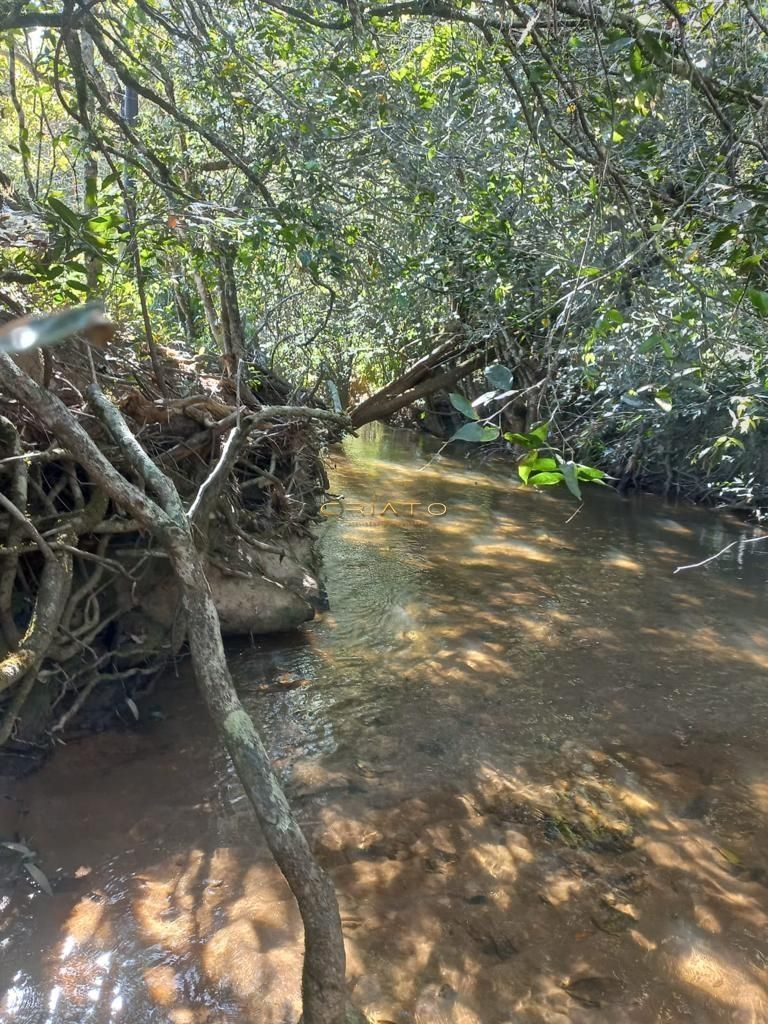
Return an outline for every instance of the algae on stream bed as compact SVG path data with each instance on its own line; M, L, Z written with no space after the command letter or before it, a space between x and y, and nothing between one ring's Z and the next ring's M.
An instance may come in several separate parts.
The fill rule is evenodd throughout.
M374 1020L424 1024L732 1022L768 1022L768 687L768 644L763 623L766 553L760 546L733 551L700 571L671 575L676 565L697 560L750 531L699 509L671 509L653 498L626 500L593 488L578 516L568 494L519 490L503 462L478 471L450 458L435 463L410 435L370 428L336 453L333 487L353 502L444 502L446 515L345 515L324 525L321 545L331 610L296 635L232 649L233 670L316 853L331 874L341 903L354 999ZM25 1024L128 1022L292 1024L299 1016L300 922L292 900L260 837L232 768L217 745L188 676L158 688L161 717L140 722L136 731L90 737L62 748L42 771L3 792L1 836L18 836L37 852L55 895L43 895L25 873L12 878L2 899L2 1019ZM306 685L265 695L262 684L293 680Z

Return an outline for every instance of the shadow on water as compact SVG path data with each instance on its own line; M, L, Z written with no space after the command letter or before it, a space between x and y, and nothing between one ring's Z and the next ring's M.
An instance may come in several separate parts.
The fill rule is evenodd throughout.
M738 547L703 570L672 575L675 565L697 560L750 531L698 509L673 509L653 499L621 500L594 487L580 512L566 494L515 489L506 464L471 469L393 432L367 431L334 456L334 487L365 508L394 504L400 515L347 513L323 526L322 552L332 610L295 637L233 648L231 661L244 699L258 722L317 855L332 875L341 903L354 996L375 1020L419 1024L545 1024L549 1022L768 1022L768 825L768 642L763 627L766 551ZM280 1024L297 1019L301 956L299 919L185 675L164 688L165 719L136 734L99 736L69 746L4 801L3 834L18 831L38 852L56 893L47 898L20 876L2 899L2 1019L27 1024L122 1021ZM274 697L258 693L263 681L303 684ZM430 501L446 505L446 515L428 515Z

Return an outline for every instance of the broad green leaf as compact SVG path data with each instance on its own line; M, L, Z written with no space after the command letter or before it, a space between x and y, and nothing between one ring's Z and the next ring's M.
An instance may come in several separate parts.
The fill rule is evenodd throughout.
M48 200L48 205L65 223L76 231L79 230L81 223L81 217L60 200L51 196Z
M738 234L739 227L736 223L726 225L719 229L712 238L709 247L711 252L715 252Z
M538 448L540 444L540 440L531 437L530 435L511 432L506 432L503 436L505 440L511 443L520 445L527 448L537 447Z
M474 443L494 441L499 437L500 433L499 428L494 426L485 426L477 422L470 422L465 424L454 433L450 440L461 440Z
M75 278L67 278L66 283L67 287L75 290L84 294L87 294L89 290L88 285L82 280Z
M564 481L569 491L579 500L582 496L578 481L578 467L571 461L561 461L560 466Z
M7 841L0 843L0 844L6 848L15 852L21 853L25 856L30 857L34 856L34 853L26 844L14 842Z
M538 451L534 450L523 458L518 465L518 474L523 483L527 484L533 469L534 465L538 458Z
M768 293L755 288L749 288L747 291L747 296L755 309L761 316L768 316Z
M491 385L498 389L505 390L511 387L513 380L512 372L504 365L497 363L486 368L484 372L486 378Z
M458 393L450 393L449 398L454 408L471 420L478 420L478 415L470 401L462 395Z
M53 896L53 891L50 883L46 875L39 866L31 861L25 861L23 865L25 869L47 895Z
M96 205L98 198L98 184L96 180L89 176L86 180L86 205L93 207Z
M556 470L558 467L558 463L554 458L546 457L537 458L533 465L532 469L534 472L539 471L545 471Z
M652 58L663 63L668 60L670 55L661 44L659 37L652 32L647 31L642 34L642 43L646 50L650 53Z
M605 479L605 472L596 468L580 464L576 466L577 475L578 479L582 481L599 482Z
M564 475L560 472L541 472L535 474L530 477L528 482L534 486L549 486L556 485L564 481Z
M639 346L638 353L645 354L660 346L661 338L659 334L653 334Z

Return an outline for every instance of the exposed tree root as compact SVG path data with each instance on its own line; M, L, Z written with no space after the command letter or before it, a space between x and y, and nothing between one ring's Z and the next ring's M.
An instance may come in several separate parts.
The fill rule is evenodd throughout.
M145 681L177 651L182 640L184 621L179 590L167 592L180 605L165 625L141 615L145 597L171 576L166 569L158 573L160 552L145 519L94 485L82 453L52 442L52 432L23 405L0 399L0 659L0 730L5 742L22 753L30 742L40 745L47 720L50 740L86 723L91 712L99 728L113 692L116 724L127 696L137 698ZM218 384L219 393L201 393L198 374L169 359L163 369L168 395L162 396L128 354L124 377L139 384L117 392L118 405L155 464L166 470L173 485L187 502L198 545L205 549L207 536L213 537L210 564L220 564L220 574L246 581L261 579L261 562L287 573L291 565L290 552L316 515L327 480L317 451L323 442L323 422L338 430L344 419L311 406L233 406L237 389ZM45 398L53 409L60 399L80 417L91 369L80 347L67 342L56 355L54 377ZM97 420L79 418L105 457L126 473L126 486L140 503L157 496L139 464L132 464ZM47 681L50 709L25 717L23 711L41 672ZM69 567L69 587L56 589L60 599L55 616L45 596L52 574L65 564ZM312 615L310 606L290 613L286 627ZM231 552L239 548L249 553L241 565L231 562ZM266 624L275 627L277 612ZM273 394L288 393L278 385Z

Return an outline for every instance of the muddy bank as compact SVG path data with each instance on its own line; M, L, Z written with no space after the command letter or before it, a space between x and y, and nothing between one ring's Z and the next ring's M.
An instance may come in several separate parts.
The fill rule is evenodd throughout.
M766 562L759 545L735 550L700 573L671 575L675 565L696 560L740 536L735 527L703 512L591 492L579 516L565 495L514 490L502 470L428 465L431 453L396 435L365 433L337 456L333 484L352 500L443 502L446 515L346 516L327 525L321 544L331 607L291 640L263 640L231 650L241 693L259 723L316 852L331 872L341 902L354 992L375 1020L402 1024L544 1022L758 1022L768 1019L767 981L768 651L761 617ZM184 1024L296 1021L301 957L299 921L224 756L217 748L188 678L168 679L134 732L96 736L64 747L44 770L5 793L1 831L33 847L55 893L45 897L13 855L4 859L2 1011L11 1022L156 1020ZM255 682L263 679L296 688L265 697Z

